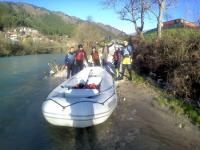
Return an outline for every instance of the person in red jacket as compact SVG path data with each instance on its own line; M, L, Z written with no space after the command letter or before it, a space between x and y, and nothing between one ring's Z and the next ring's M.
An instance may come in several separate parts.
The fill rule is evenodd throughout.
M95 66L100 66L100 62L98 50L97 52L96 47L92 47L92 51L91 54L94 65Z
M78 45L78 50L76 51L75 58L75 71L76 69L75 73L77 73L83 69L84 67L84 61L85 59L88 64L88 62L87 55L84 49L83 50L83 45L81 44Z

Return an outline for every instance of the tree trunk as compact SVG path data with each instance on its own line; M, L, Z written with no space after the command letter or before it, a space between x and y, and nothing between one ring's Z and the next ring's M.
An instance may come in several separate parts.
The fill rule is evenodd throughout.
M165 3L165 0L159 0L159 14L158 18L157 31L157 38L160 39L161 39L162 34L161 36L162 26L163 13L164 9L165 5L164 7Z
M145 8L145 4L144 0L142 0L140 1L141 9L141 27L139 28L140 30L140 37L143 41L144 39L143 33L144 23L144 18Z
M137 36L138 36L142 39L144 39L143 32L140 27L138 27L136 22L134 22L135 32L136 30Z
M141 30L140 35L140 37L143 41L144 39L143 30L142 32Z

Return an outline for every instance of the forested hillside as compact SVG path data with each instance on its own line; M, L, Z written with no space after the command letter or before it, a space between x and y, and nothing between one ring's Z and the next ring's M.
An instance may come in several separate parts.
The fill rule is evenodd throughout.
M0 31L3 31L0 33L1 39L0 54L1 56L14 55L21 55L39 53L50 53L57 50L61 45L71 42L76 43L81 42L87 46L91 45L97 41L102 41L107 39L120 37L120 36L125 34L120 31L110 26L98 23L91 21L85 21L75 17L69 16L61 12L56 12L48 10L44 8L39 7L28 4L22 3L0 2ZM38 32L37 35L32 33L32 32ZM50 49L49 46L55 47ZM13 43L13 37L14 39L14 46ZM29 29L31 33L28 33Z

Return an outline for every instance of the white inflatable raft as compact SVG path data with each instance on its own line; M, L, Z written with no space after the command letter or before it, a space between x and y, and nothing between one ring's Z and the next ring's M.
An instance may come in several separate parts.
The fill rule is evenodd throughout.
M107 71L100 67L89 67L84 69L80 72L71 78L65 81L57 87L51 92L42 106L42 109L44 117L49 123L58 126L80 127L81 128L99 124L105 121L110 116L117 105L117 96L114 81L112 77Z

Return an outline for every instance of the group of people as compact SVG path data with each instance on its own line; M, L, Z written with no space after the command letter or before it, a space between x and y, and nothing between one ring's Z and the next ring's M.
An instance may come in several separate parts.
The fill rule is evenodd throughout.
M129 74L129 80L132 80L132 66L131 68L133 50L133 46L129 43L126 41L124 41L124 46L121 48L118 46L113 47L115 48L114 54L112 55L112 59L114 63L115 68L117 71L117 73L116 80L120 80L123 79L125 71L125 69L127 69ZM83 45L79 43L77 51L74 47L70 47L70 48L65 58L65 65L67 68L67 77L68 79L71 75L72 76L80 71L84 68L84 60L88 65L88 60L86 52L83 48ZM108 45L104 45L106 46L102 49L101 58L95 46L93 47L92 48L91 53L90 53L93 63L94 66L101 66L101 63L104 68L107 65L108 61L109 53L109 49Z
M87 55L84 49L83 50L83 45L81 44L78 45L78 50L75 51L75 47L70 47L69 51L65 57L65 65L67 68L67 77L68 79L71 75L72 76L80 71L84 68L84 60L88 63Z
M128 80L132 80L132 58L133 52L134 48L133 50L133 45L132 45L126 41L124 41L124 47L120 49L119 47L115 47L115 51L113 56L113 60L115 68L117 71L117 78L115 79L120 80L122 80L124 76L125 70L126 68L129 74Z

